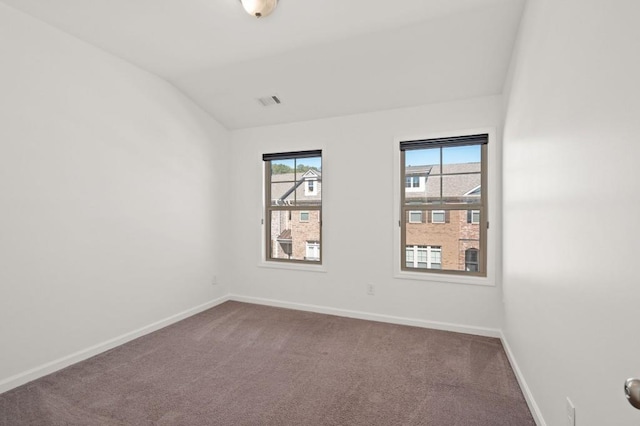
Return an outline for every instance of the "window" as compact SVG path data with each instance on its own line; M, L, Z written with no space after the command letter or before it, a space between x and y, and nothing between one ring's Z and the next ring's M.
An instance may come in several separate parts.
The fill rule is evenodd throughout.
M441 210L434 210L432 211L431 212L431 219L432 223L445 223L446 219L446 215L445 211Z
M266 261L321 264L320 248L322 239L321 234L322 190L322 150L307 151L267 154L262 155L265 165L265 212L264 225L266 237Z
M409 223L422 223L422 211L410 211L409 214Z
M307 241L306 244L306 252L305 259L307 260L318 261L320 258L320 246L319 242L315 241Z
M469 210L467 213L467 223L475 224L479 224L480 222L480 211L478 210Z
M305 175L305 196L314 196L318 194L317 189L318 189L317 180L317 175L314 170L309 170Z
M406 177L405 186L407 188L418 188L419 186L420 181L419 180L419 176L408 176Z
M433 246L407 246L405 251L406 253L406 266L410 268L433 269L441 269L441 247Z
M465 250L465 271L476 272L478 271L478 250L474 248Z
M476 135L400 142L401 160L400 171L403 184L400 200L401 216L406 219L400 222L401 270L443 274L486 276L487 219L487 134ZM418 213L427 217L426 221L418 220Z

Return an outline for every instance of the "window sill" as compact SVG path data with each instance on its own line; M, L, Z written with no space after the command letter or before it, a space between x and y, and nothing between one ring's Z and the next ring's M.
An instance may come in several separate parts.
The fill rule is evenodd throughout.
M495 283L490 277L474 277L458 276L434 273L411 272L405 271L396 271L394 278L398 279L448 283L493 287L495 287Z
M274 269L291 270L314 272L326 273L327 271L325 265L314 265L300 264L296 264L281 262L271 262L263 261L258 264L259 267L266 268Z

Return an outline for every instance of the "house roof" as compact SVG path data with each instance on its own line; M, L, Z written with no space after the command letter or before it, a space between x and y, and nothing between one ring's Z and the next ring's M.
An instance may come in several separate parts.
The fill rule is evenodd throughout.
M284 229L277 238L277 240L282 241L291 241L292 239L292 233L291 229Z
M442 176L441 174L441 165L406 166L405 172L407 176L425 176L426 180L426 184L423 191L416 190L406 191L405 196L409 202L424 202L425 200L431 200L435 201L441 197L449 199L450 201L469 202L477 200L480 194L479 188L481 184L480 163L474 163L445 164L442 168Z
M320 171L310 170L304 173L285 173L272 175L271 194L271 199L280 202L284 202L293 204L294 202L298 205L305 204L318 204L321 198L322 175ZM317 188L313 194L307 194L305 185L302 185L308 181L313 181Z

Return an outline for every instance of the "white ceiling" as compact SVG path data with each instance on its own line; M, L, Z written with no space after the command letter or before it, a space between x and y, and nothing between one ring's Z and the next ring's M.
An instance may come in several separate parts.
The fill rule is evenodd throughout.
M258 20L246 14L237 0L0 0L77 37L127 60L171 82L230 129L288 122L439 102L501 93L525 0L399 0L392 2L377 0L281 0L274 14ZM276 94L282 99L282 105L263 107L256 98Z

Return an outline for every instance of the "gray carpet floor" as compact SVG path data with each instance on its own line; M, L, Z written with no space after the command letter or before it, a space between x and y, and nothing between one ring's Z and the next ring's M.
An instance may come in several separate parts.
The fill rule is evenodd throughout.
M506 426L535 425L499 339L374 322L235 302L227 302L190 318L0 395L0 425L363 425Z

